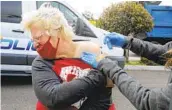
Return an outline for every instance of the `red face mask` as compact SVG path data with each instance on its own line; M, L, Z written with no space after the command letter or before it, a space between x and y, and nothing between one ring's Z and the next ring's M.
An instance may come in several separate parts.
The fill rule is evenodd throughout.
M48 41L43 45L40 47L36 49L39 54L42 58L49 59L54 59L56 55L57 50L59 42L59 38L58 37L58 41L55 49L50 42L50 38L52 37L49 37Z

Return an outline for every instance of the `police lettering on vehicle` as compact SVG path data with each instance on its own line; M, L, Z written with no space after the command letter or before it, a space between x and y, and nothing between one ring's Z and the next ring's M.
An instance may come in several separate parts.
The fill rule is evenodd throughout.
M21 47L19 44L19 42L22 42L18 40L8 39L3 39L0 41L1 43L0 48L3 49L7 49L20 50L28 50L35 51L35 49L33 45L33 42L30 40L27 41L27 45L25 47ZM7 45L2 45L4 43Z

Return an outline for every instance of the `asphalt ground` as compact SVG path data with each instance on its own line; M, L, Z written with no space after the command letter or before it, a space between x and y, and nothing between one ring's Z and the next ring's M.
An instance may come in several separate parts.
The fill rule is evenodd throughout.
M32 89L31 77L1 77L1 110L35 110L35 104L37 100L34 94L33 87ZM170 72L160 71L127 71L129 74L139 80L143 85L143 86L151 88L154 87L164 87L167 83L168 77ZM114 87L113 90L113 94L112 96L117 108L117 110L136 110L128 100L121 94L117 88L118 87Z

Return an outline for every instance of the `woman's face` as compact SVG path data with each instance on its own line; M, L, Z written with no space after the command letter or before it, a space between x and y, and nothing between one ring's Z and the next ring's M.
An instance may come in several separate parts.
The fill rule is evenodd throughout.
M39 46L40 46L45 44L48 40L50 36L48 36L45 30L40 28L38 27L40 26L33 25L31 28L31 32L33 43L36 50ZM50 42L53 43L51 40L51 39L50 37Z
M73 54L73 48L71 43L72 41L70 42L63 39L59 36L53 37L48 35L45 30L40 28L39 26L34 25L31 27L31 31L33 43L35 48L40 55L41 56L44 58L52 59L55 58L64 57L73 56L70 54ZM39 48L40 48L44 46L45 48L41 50L45 52L39 52ZM49 55L47 54L50 53ZM48 42L50 43L47 43Z
M34 25L31 27L31 31L33 43L35 48L41 57L45 58L46 59L52 59L56 58L56 54L58 46L57 43L58 42L57 39L59 38L55 37L49 36L47 32L43 29L36 25Z

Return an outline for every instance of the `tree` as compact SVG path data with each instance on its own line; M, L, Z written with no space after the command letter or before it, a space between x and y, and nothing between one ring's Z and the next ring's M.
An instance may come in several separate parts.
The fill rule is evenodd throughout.
M93 13L89 11L84 11L82 14L90 23L96 26L96 21L93 16Z
M117 4L111 4L111 6L104 10L102 15L100 16L99 21L99 26L102 28L111 32L115 31L116 32L126 35L128 35L132 33L135 34L146 32L148 32L152 30L153 26L153 21L151 16L144 7L140 4L136 2L130 2L126 1L128 2L124 2Z
M87 20L92 20L93 18L93 13L92 13L89 11L85 11L84 10L83 15Z
M137 2L129 1L125 2L124 2L116 4L111 4L108 8L104 10L97 23L99 27L109 31L111 32L115 32L120 33L127 36L130 35L134 36L139 33L143 33L151 31L153 27L153 21L151 16L143 6ZM127 56L127 60L128 62L128 58Z

